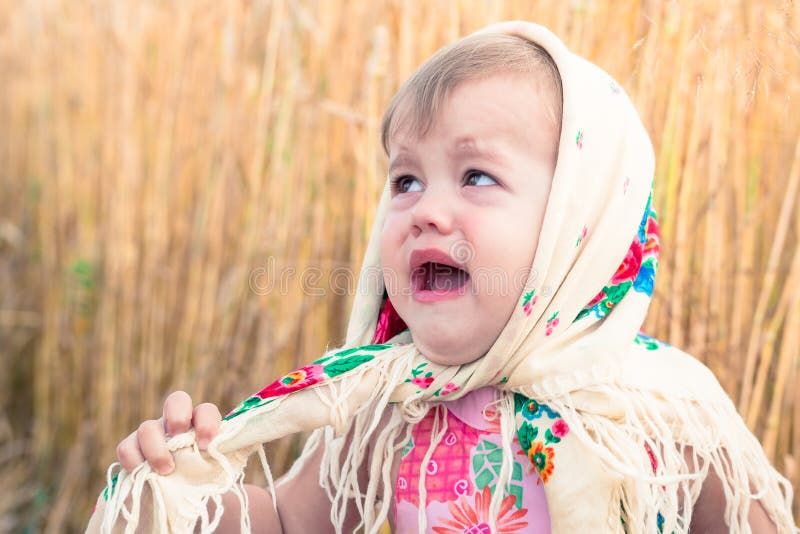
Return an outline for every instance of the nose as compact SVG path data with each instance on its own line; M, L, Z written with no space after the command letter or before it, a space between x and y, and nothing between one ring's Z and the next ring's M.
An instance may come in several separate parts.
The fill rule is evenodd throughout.
M422 194L413 207L411 215L412 232L415 237L419 235L423 232L431 231L446 235L452 232L454 227L454 200L451 195L447 195L444 191L440 191L433 187L429 187Z

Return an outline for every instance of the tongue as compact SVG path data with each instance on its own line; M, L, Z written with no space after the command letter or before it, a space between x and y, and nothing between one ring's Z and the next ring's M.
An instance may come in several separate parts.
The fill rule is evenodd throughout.
M426 289L437 291L447 291L459 289L466 283L467 273L461 269L437 263L432 263L428 265L426 285Z

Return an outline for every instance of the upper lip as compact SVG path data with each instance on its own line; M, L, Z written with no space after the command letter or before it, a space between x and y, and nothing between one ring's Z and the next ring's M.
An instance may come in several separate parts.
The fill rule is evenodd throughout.
M466 266L462 263L457 261L448 254L436 248L428 248L424 249L418 249L411 252L410 259L410 269L413 271L422 265L429 262L437 263L464 270L466 271Z

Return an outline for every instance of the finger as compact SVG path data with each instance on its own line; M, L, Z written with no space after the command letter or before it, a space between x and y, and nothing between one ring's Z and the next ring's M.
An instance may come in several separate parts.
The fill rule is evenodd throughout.
M191 425L192 413L192 401L190 396L185 391L175 391L168 396L164 402L163 411L164 428L167 434L173 436L188 431Z
M209 403L204 403L197 406L194 411L192 423L196 433L197 444L200 449L206 449L209 442L216 434L220 426L222 417L220 412L216 405Z
M166 440L163 427L163 422L160 420L150 420L142 423L135 434L142 453L146 461L159 473L163 475L171 472L174 467L174 461L172 455L166 445Z
M139 447L136 437L137 432L133 432L119 443L116 450L117 457L123 468L130 473L136 467L145 461L145 459Z

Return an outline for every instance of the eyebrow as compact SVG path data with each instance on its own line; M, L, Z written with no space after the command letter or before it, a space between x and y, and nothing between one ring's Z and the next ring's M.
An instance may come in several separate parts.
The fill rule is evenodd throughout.
M394 158L389 162L388 172L391 173L396 167L409 166L413 164L416 161L414 157L405 152L401 152Z
M452 148L447 151L448 155L451 159L455 159L459 157L471 157L484 159L491 162L501 164L505 162L500 153L485 145L483 146L479 145L475 138L471 136L464 136L456 139ZM390 174L395 168L416 163L416 158L406 152L401 152L389 162L388 171Z
M500 153L485 144L479 144L475 138L471 136L465 136L457 138L453 148L447 154L452 158L459 157L478 157L496 163L502 163L503 159Z

